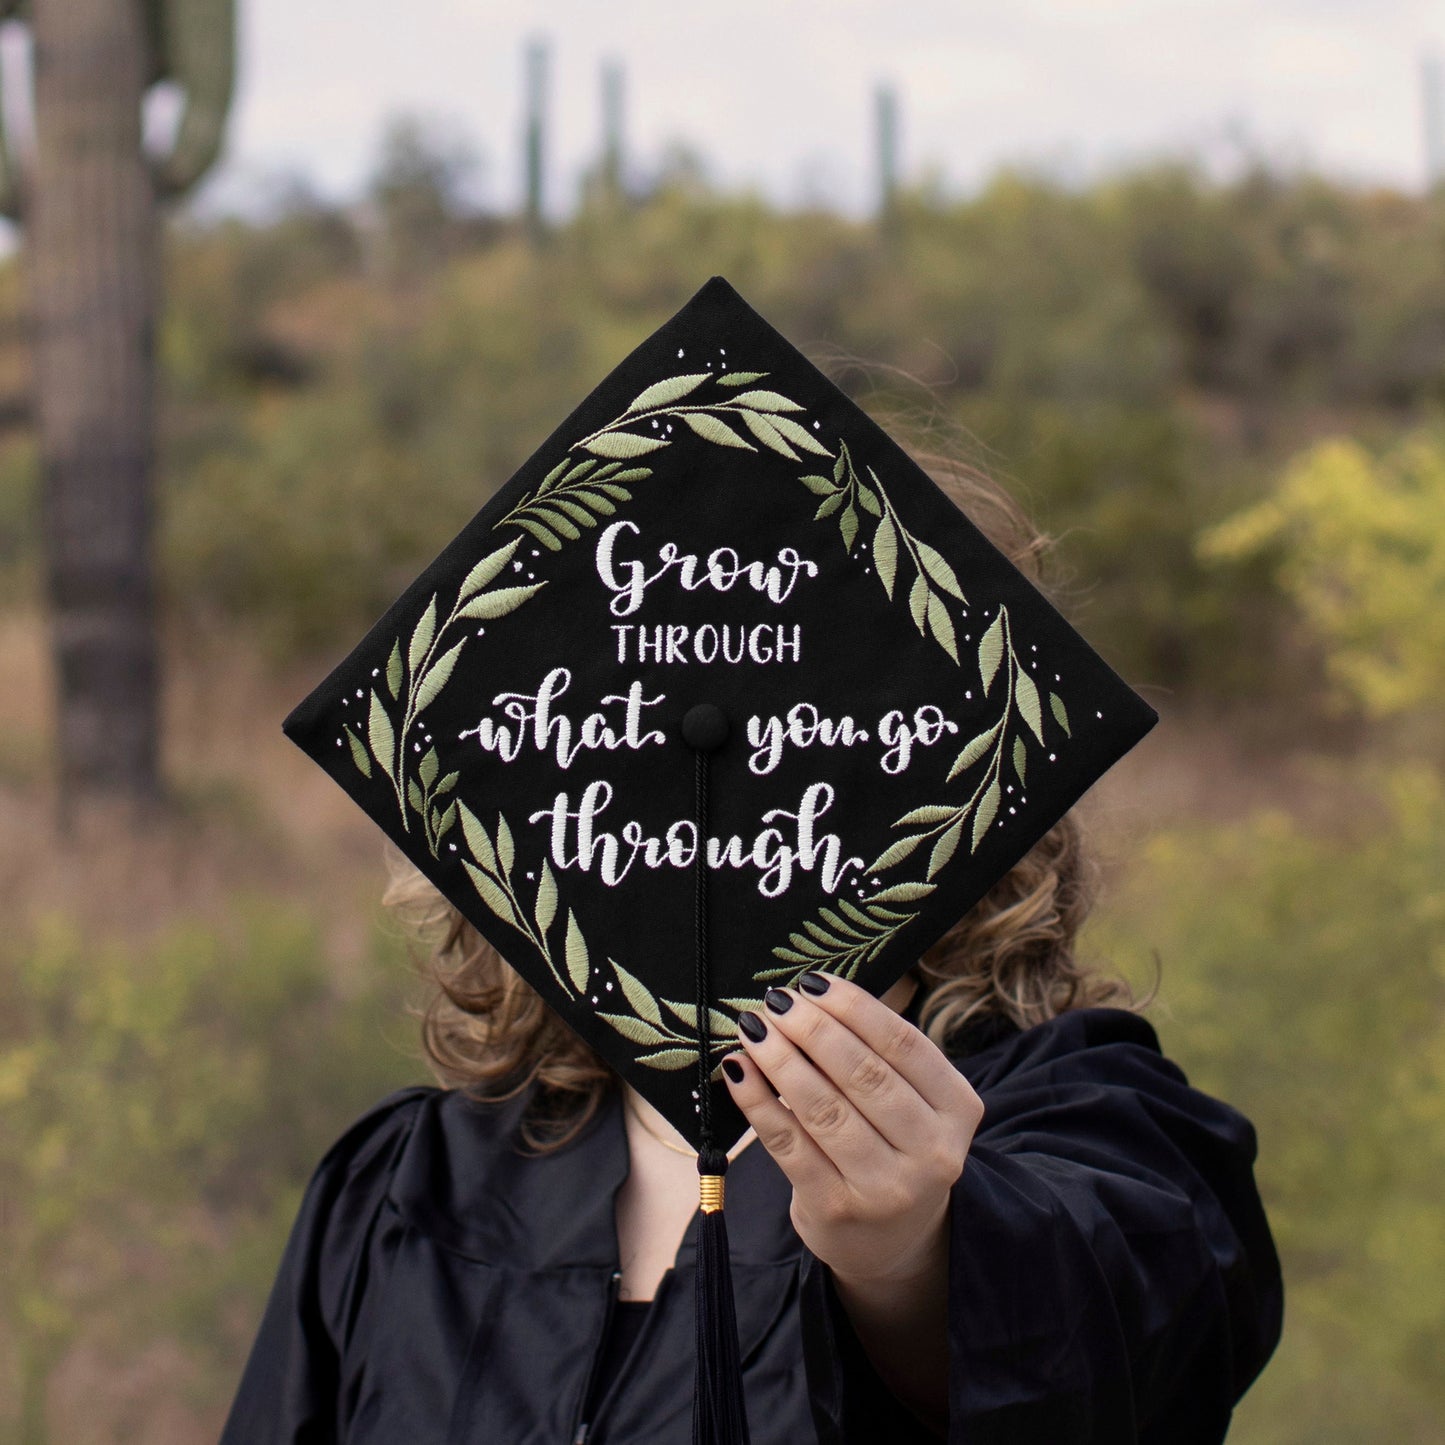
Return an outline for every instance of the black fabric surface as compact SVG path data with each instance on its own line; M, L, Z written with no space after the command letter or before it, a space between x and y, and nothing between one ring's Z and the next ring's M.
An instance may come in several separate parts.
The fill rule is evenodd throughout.
M613 1312L604 1333L602 1348L596 1373L588 1393L584 1416L590 1420L609 1385L618 1377L629 1354L642 1329L651 1306L651 1301L617 1300L613 1306Z
M1240 1113L1190 1087L1142 1018L1097 1007L999 1038L958 1060L987 1110L952 1199L949 1299L950 1445L1210 1445L1223 1439L1233 1407L1279 1339L1283 1295L1277 1258L1253 1179L1255 1132ZM418 1086L392 1095L356 1122L323 1158L308 1186L222 1439L222 1445L557 1445L574 1440L617 1266L614 1197L630 1166L621 1103L615 1090L583 1136L549 1157L524 1157L514 1148L525 1095L499 1105L475 1104L456 1092ZM928 1438L873 1373L832 1290L827 1268L803 1247L789 1221L790 1185L765 1150L750 1145L729 1169L728 1214L749 1420L754 1445L872 1445ZM687 1445L692 1397L695 1218L588 1435L589 1445Z

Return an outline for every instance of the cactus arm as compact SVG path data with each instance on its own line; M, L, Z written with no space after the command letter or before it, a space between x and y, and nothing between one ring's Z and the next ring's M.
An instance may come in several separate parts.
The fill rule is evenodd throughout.
M23 182L21 173L16 164L3 118L3 89L0 89L0 216L17 223L22 219L23 203ZM28 11L28 0L0 0L0 22L25 18ZM0 78L0 87L4 79Z
M152 166L158 194L172 198L192 188L219 158L224 141L227 116L234 90L236 37L236 0L162 0L158 8L158 51L167 77L179 83L185 94L184 106L172 151Z

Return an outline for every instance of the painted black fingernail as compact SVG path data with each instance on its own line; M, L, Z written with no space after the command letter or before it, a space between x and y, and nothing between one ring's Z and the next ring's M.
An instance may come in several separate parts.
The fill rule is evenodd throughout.
M739 1015L739 1026L743 1033L753 1042L760 1042L766 1037L766 1024L758 1014L752 1011L745 1011Z
M781 990L774 988L769 988L764 995L763 1001L768 1008L776 1014L785 1013L791 1006L793 1001L792 996Z
M803 991L811 995L817 996L823 994L829 988L829 978L815 971L810 971L803 974L797 981L797 986Z
M734 1057L727 1057L722 1062L722 1068L724 1073L732 1083L741 1083L744 1078L744 1071L740 1063Z

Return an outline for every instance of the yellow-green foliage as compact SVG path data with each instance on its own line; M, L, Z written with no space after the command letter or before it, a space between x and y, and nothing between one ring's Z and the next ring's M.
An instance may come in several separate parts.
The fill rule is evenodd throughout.
M935 409L946 429L922 439L1000 474L1059 543L1067 611L1131 681L1221 696L1275 687L1297 708L1314 681L1272 577L1256 565L1221 581L1194 552L1195 533L1257 498L1324 408L1392 427L1438 398L1445 372L1445 282L1438 264L1445 200L1367 195L1322 180L1255 173L1222 187L1188 166L1155 165L1078 190L1039 176L1006 172L969 199L905 192L887 242L872 225L822 212L780 212L751 194L720 195L684 168L627 206L584 207L536 250L503 218L459 214L452 151L418 133L383 157L372 196L376 231L303 195L273 223L187 227L171 235L163 359L162 563L171 612L234 617L281 651L339 648L367 624L624 353L719 271L875 411ZM871 382L850 358L874 365Z
M1445 1168L1445 784L1428 768L1410 765L1387 772L1377 781L1381 807L1344 837L1322 834L1269 810L1229 827L1181 827L1153 837L1138 854L1127 883L1090 927L1089 944L1141 981L1150 976L1155 948L1162 964L1161 1003L1151 1012L1164 1044L1199 1086L1242 1108L1259 1129L1258 1173L1286 1272L1286 1328L1280 1352L1246 1401L1231 1439L1245 1445L1356 1445L1364 1441L1423 1442L1445 1438L1445 1238L1440 1207ZM1341 787L1346 777L1333 765L1318 770L1319 788Z
M379 978L362 996L340 999L328 984L315 926L276 906L255 902L224 932L200 925L174 925L144 951L88 940L57 917L0 946L0 1337L0 1369L16 1390L0 1392L0 1440L45 1441L45 1381L79 1337L130 1360L158 1339L177 1338L194 1350L212 1398L226 1395L247 1342L233 1328L237 1314L253 1329L304 1182L323 1150L351 1118L390 1089L423 1076L396 1044L404 1034L394 985L381 1005Z
M1276 493L1206 531L1199 542L1203 558L1235 561L1268 551L1275 559L1281 586L1325 645L1328 670L1346 695L1375 718L1445 702L1445 436L1435 429L1409 433L1376 457L1355 441L1341 437L1317 444L1291 462Z

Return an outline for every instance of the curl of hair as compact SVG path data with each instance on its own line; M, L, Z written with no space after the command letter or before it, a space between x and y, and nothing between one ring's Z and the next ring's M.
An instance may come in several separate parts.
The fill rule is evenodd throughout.
M399 851L387 844L388 885L381 900L428 950L422 968L430 991L424 1008L412 1010L420 1021L423 1047L436 1082L487 1102L508 1099L536 1084L523 1124L524 1144L539 1154L561 1147L585 1127L618 1077ZM986 1016L1002 1014L1023 1029L1074 1008L1105 1005L1141 1010L1155 994L1138 1001L1126 981L1084 965L1076 955L1077 936L1097 896L1099 872L1077 815L1071 810L957 923L925 952L913 971L925 991L918 1013L920 1029L945 1050L959 1029ZM1037 530L1012 496L986 474L956 459L913 447L914 459L1004 555L1044 592L1042 562L1055 540Z

